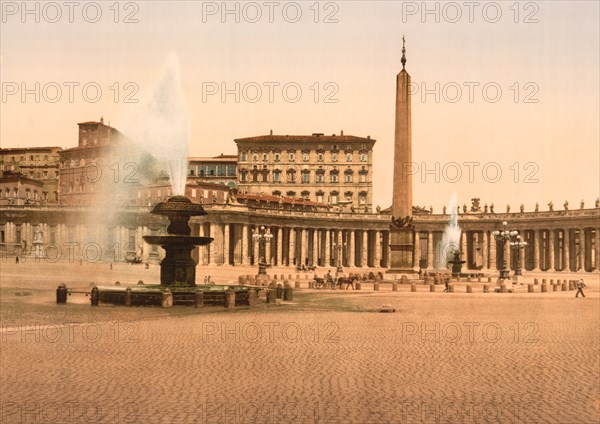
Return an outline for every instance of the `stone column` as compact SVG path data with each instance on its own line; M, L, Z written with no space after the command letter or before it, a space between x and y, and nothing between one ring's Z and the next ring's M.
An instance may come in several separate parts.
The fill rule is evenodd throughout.
M224 228L224 237L222 245L223 251L223 264L225 265L229 265L230 263L230 257L229 253L230 243L230 225L225 223Z
M319 251L319 230L317 229L313 229L312 232L313 236L312 249L312 265L318 265Z
M209 265L217 265L217 257L222 249L220 244L221 240L219 236L219 232L220 228L215 224L211 223L209 229L209 237L212 237L214 239L212 243L215 247L210 251L209 261Z
M487 269L489 268L488 257L488 251L489 245L488 234L487 230L483 230L482 235L482 255L483 269Z
M282 257L283 244L282 239L282 234L283 232L281 227L276 227L273 229L274 233L274 239L273 239L276 243L276 257L274 262L274 266L275 265L281 266L283 264Z
M491 234L490 241L490 259L489 257L490 270L496 270L498 269L497 258L497 245L496 238L492 235Z
M271 253L272 243L271 239L267 239L265 242L265 262L268 264L272 265L272 261L271 263L272 257ZM272 229L273 228L269 228L269 232L271 233Z
M253 258L253 265L257 265L259 261L260 257L260 242L255 240L253 236L254 236L255 233L258 234L258 230L259 226L255 225L256 226L253 226L249 234L249 239L252 246Z
M307 263L306 259L309 257L309 239L308 234L309 230L307 229L302 229L302 247L301 264L304 264L303 265Z
M250 261L249 260L249 253L250 243L248 235L249 231L249 226L244 224L242 226L242 255L241 259L242 261L242 265L249 265Z
M586 253L585 255L586 248L586 244L585 229L580 227L579 232L579 243L580 247L579 254L579 268L576 270L584 272L585 270L585 261Z
M290 228L289 237L289 266L294 266L294 259L295 257L297 261L299 259L297 258L296 257L296 244L297 242L296 237L297 233L295 228Z
M533 271L538 272L540 271L540 248L541 230L533 230L534 243L533 262Z
M415 231L414 236L414 253L413 251L414 268L418 271L419 267L421 256L420 231ZM379 268L378 255L380 256L380 250L378 247L380 243L379 238L379 232L376 232L376 257L375 255L376 262L375 266Z
M598 271L600 270L600 229L595 227L595 270Z
M375 261L374 266L377 268L381 267L382 253L382 235L380 231L375 231ZM420 255L419 254L417 260L416 258L417 268L418 266L418 261L420 257ZM417 246L420 252L420 246L421 245Z
M326 231L325 229L325 262L324 266L329 267L331 264L331 241L330 243L331 237L331 230L327 229Z
M368 230L367 232L366 230L362 232L362 249L361 266L363 267L367 267L368 265Z
M569 272L570 270L570 231L569 229L565 229L563 233L564 246L563 259L564 266L563 270Z
M555 267L554 263L555 261L555 249L554 245L555 237L555 230L550 228L549 233L549 240L548 244L549 256L549 268L548 270L553 272Z
M428 231L427 238L427 269L434 269L435 265L434 262L434 258L433 237L433 233L432 231Z
M464 231L461 231L460 245L460 249L462 253L462 259L466 261L465 263L467 270L468 268L468 257L467 236L467 232L463 230Z
M350 230L349 235L349 239L350 247L349 251L350 251L349 265L350 267L354 267L356 266L356 262L355 237L355 230Z

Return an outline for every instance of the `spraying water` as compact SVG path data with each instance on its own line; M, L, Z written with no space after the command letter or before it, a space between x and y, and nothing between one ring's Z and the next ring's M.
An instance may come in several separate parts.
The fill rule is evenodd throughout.
M460 251L460 244L461 230L458 225L457 210L458 205L456 193L452 193L448 206L450 211L450 221L446 227L437 250L438 251L436 269L447 269L447 261L452 259L455 251Z
M163 163L169 175L174 195L184 195L188 163L189 144L191 137L191 121L188 107L181 84L178 57L172 52L166 62L156 85L152 91L152 95L143 102L137 114L129 119L124 132L129 139L143 147L150 154Z

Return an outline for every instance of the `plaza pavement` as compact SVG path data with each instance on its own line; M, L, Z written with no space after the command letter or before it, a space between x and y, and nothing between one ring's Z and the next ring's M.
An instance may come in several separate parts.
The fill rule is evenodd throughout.
M0 276L0 422L6 422L273 423L598 423L600 418L600 350L598 274L586 276L586 299L575 299L575 291L528 293L524 284L513 293L482 293L482 284L472 283L474 294L465 293L465 283L457 284L455 293L429 293L428 287L420 286L414 294L407 285L394 292L385 284L377 293L369 283L360 291L295 290L293 301L283 305L225 311L220 308L133 308L102 306L93 309L84 295L70 295L67 305L55 305L55 287L63 281L70 287L87 287L91 281L99 284L149 282L158 281L158 268L118 264L110 270L108 264L2 262ZM199 282L207 270L219 284L236 280L237 275L255 272L250 267L197 268ZM376 313L384 303L394 306L396 313ZM289 269L275 270L277 274L297 274ZM576 278L555 274L544 278Z

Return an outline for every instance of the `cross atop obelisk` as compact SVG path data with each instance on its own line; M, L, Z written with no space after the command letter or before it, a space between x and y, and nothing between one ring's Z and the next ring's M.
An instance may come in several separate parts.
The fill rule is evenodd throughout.
M402 38L403 43L402 52L402 56L401 61L403 70L405 69L406 59L405 53L406 53L405 43L405 39L404 34Z

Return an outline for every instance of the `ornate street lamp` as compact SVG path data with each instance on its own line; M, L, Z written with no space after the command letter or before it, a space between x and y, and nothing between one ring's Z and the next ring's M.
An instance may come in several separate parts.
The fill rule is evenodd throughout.
M511 238L518 235L518 231L512 230L508 230L506 221L502 222L502 230L497 230L492 232L492 234L496 240L502 242L501 263L500 279L505 280L510 278L507 263L505 256L504 248L506 242L510 242Z
M343 269L341 259L342 261L342 247L346 248L346 244L344 241L343 246L334 241L333 244L333 248L336 253L336 274L343 274Z
M266 269L268 265L265 258L266 256L266 242L271 240L274 236L269 232L271 231L262 225L258 228L254 228L252 237L254 241L258 243L259 249L258 274L266 274Z
M516 259L517 263L516 268L514 273L515 277L520 276L522 275L521 270L520 259L521 251L523 248L529 244L525 241L521 241L521 236L517 234L515 238L515 241L512 241L509 243L512 249L513 248L516 252Z

